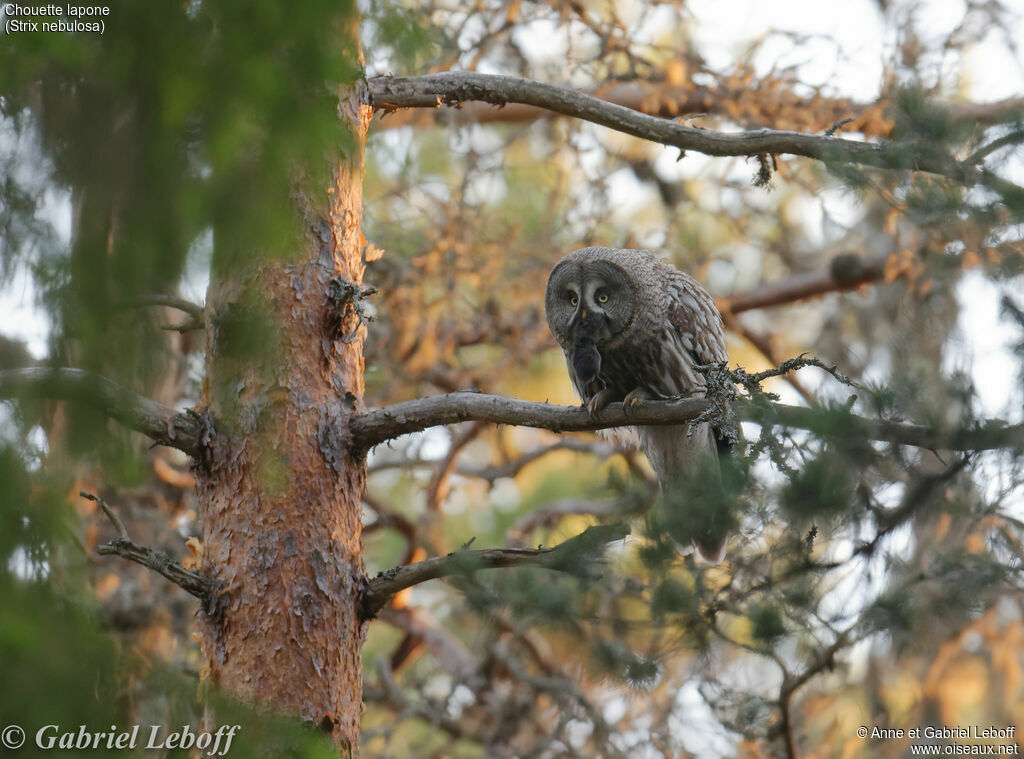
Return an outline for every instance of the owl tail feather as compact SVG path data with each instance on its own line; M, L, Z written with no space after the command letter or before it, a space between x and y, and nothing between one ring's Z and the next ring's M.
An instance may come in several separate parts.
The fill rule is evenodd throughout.
M717 546L717 550L711 545L698 543L695 539L685 546L677 543L677 551L680 556L687 556L697 551L703 560L711 564L716 564L720 563L724 560L726 553L726 543L724 542Z
M709 424L701 424L691 430L687 425L658 427L652 426L638 428L641 446L657 476L661 487L665 521L668 532L675 542L688 548L692 543L704 559L714 564L724 560L727 535L734 525L720 470L718 445Z
M724 560L726 553L726 542L724 541L716 546L700 542L695 539L693 543L704 560L712 564L716 564L720 563Z

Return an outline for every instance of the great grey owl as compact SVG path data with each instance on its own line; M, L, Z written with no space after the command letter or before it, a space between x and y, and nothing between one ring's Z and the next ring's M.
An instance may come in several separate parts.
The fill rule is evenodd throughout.
M612 401L623 401L628 410L648 399L661 399L700 391L705 377L692 367L727 361L722 319L710 295L691 277L643 250L590 247L571 252L557 263L549 275L544 301L548 326L565 353L569 374L576 392L593 414ZM715 562L722 558L726 534L719 520L707 511L708 493L721 488L717 456L726 446L706 422L695 426L641 426L635 429L640 445L661 483L668 532L676 541L689 545L691 539L704 557ZM692 504L704 502L703 509Z

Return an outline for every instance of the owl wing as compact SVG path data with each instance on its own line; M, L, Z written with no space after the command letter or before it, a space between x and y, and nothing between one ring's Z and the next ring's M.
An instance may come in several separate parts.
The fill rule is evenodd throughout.
M704 376L694 369L694 365L705 365L728 361L724 333L721 317L710 295L692 277L666 266L666 288L668 299L665 322L658 337L657 356L654 362L654 376L648 378L649 388L661 397L679 396L704 386Z
M687 425L661 427L651 426L638 429L641 447L656 473L664 491L674 505L667 508L671 533L688 543L684 535L693 540L703 556L713 562L720 561L724 551L725 531L705 514L692 512L687 505L696 495L698 503L719 486L716 450L721 451L716 431L706 422L691 428ZM704 376L692 367L728 361L721 317L710 295L692 278L677 270L666 267L667 312L660 340L656 375L651 384L656 392L665 396L681 395L700 388L705 384Z
M694 280L683 272L674 271L669 283L670 304L669 320L695 363L706 364L720 363L728 360L722 319L712 297Z

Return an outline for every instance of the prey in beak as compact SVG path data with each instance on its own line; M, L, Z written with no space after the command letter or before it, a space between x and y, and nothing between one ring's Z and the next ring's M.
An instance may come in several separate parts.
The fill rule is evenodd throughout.
M571 363L576 376L584 388L589 388L599 377L601 366L601 356L596 345L606 329L604 316L588 310L583 303L570 322L571 354Z

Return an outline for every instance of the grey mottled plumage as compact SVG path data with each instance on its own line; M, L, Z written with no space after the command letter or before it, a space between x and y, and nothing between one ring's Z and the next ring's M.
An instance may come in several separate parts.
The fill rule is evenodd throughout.
M703 387L704 377L692 367L696 364L712 364L727 361L722 320L712 298L694 279L646 251L591 247L572 252L557 263L548 278L545 300L546 319L553 334L565 353L570 377L579 396L594 413L615 400L634 406L646 399L666 398L690 393ZM635 429L641 447L657 475L668 506L667 522L674 537L688 534L706 558L719 560L724 546L724 533L711 526L688 525L673 530L673 504L684 490L692 494L719 487L716 433L706 423L695 426L645 426Z

